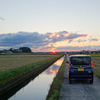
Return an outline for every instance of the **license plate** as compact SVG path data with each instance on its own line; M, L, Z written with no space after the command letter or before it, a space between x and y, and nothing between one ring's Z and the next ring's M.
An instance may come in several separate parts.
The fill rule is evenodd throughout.
M78 71L84 71L84 68L78 68Z

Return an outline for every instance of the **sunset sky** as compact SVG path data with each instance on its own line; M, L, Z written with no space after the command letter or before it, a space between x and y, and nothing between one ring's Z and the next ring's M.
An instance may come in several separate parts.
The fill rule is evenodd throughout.
M61 51L82 50L100 50L100 0L0 0L0 49L18 48L24 46L30 47L33 51Z

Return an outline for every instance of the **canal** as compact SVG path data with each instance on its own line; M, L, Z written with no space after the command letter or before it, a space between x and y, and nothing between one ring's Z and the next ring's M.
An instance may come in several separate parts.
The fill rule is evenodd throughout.
M47 95L50 88L51 83L52 83L54 78L58 71L64 59L64 57L63 57L58 60L47 69L39 75L34 79L29 82L28 84L23 87L22 86L20 90L19 90L11 96L8 100L45 100Z

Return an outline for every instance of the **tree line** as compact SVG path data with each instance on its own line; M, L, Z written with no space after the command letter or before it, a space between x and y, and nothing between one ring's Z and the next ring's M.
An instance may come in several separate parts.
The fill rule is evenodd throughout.
M32 52L30 48L28 47L20 47L19 49L11 48L7 50L6 49L2 50L0 50L0 53L31 53Z

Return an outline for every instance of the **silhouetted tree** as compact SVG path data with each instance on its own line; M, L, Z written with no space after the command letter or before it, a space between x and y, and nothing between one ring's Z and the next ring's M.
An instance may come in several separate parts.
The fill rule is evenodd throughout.
M31 53L32 52L30 48L28 47L20 47L19 49L23 51L21 52L27 53Z

